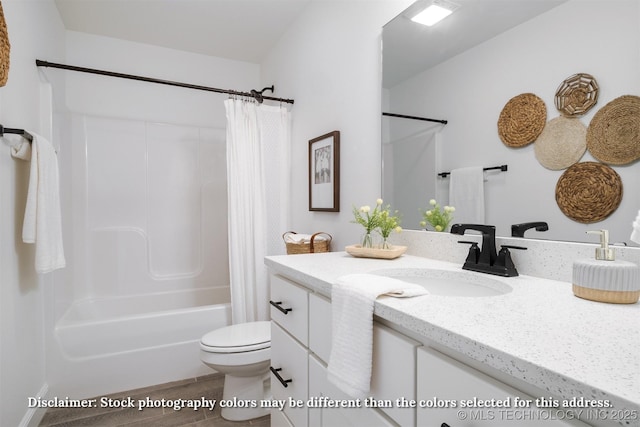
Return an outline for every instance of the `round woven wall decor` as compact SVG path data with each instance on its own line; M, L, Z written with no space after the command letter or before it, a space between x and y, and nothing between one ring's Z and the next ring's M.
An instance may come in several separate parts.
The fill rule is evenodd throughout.
M7 82L9 73L10 57L10 45L8 36L8 32L1 3L0 4L0 87L5 86Z
M596 112L588 127L587 134L587 146L590 153L598 160L604 163L616 165L624 165L640 159L640 97L632 95L624 95L613 100Z
M555 98L555 105L562 115L569 117L583 115L597 103L599 90L597 82L591 75L584 73L578 73L564 80L556 91Z
M546 107L543 101L537 95L530 93L524 93L511 98L506 104L500 114L498 121L498 131L500 138L504 144L510 147L521 147L529 144L535 141L542 131L546 123Z
M617 209L622 199L623 189L620 177L611 167L597 162L582 162L570 166L559 179L556 186L556 202L563 213L572 220L582 223L588 224L602 221Z
M536 140L534 144L534 152L536 157L540 164L549 169L554 170L559 170L567 168L580 160L586 151L586 135L587 127L578 119L573 119L561 116L549 121L540 135Z

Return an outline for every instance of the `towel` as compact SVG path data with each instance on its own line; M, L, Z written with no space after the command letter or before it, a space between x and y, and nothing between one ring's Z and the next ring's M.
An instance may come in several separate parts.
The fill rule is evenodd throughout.
M455 222L460 223L483 224L485 220L484 193L484 176L482 167L466 167L452 170L450 176L450 184L449 205L455 207Z
M633 228L632 233L630 239L631 240L636 243L640 244L640 209L635 220L632 224Z
M35 243L35 271L42 274L64 267L66 263L63 250L59 185L59 177L57 157L55 149L48 140L30 131L33 138L32 144L24 141L19 145L12 148L12 157L26 161L30 161L30 175L22 234L23 242L28 243Z
M372 366L373 329L373 313L375 300L378 296L385 295L396 297L410 297L429 294L422 286L387 277L370 274L354 274L340 277L332 288L332 345L328 367L328 380L350 396L357 398L364 398L370 390L370 385Z

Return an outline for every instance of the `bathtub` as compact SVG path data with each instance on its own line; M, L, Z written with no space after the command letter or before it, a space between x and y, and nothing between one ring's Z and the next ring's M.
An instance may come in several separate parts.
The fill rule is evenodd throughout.
M58 395L82 398L147 386L206 374L214 372L199 360L199 340L206 332L231 324L230 296L228 287L221 287L121 297L84 299L74 302L56 324L53 334L58 354L50 380L52 390Z

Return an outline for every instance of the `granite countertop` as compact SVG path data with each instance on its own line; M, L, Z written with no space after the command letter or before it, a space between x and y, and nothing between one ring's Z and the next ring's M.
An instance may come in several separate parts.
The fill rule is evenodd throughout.
M459 297L432 295L410 298L381 297L376 300L374 312L379 317L545 391L566 399L577 398L609 400L616 410L638 410L640 404L640 304L609 304L590 301L574 297L570 283L523 275L511 278L483 275L503 282L514 288L508 294L488 297ZM344 252L274 256L265 258L265 263L273 271L306 286L311 290L330 297L332 284L342 275L357 273L366 273L386 268L431 268L447 270L461 270L461 265L414 256L404 255L394 260L355 258ZM638 425L637 415L626 425Z

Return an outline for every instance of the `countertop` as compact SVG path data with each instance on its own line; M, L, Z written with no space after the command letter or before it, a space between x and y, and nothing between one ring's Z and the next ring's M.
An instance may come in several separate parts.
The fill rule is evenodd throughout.
M590 301L574 297L570 283L522 275L513 278L490 277L508 284L514 289L507 294L488 297L458 297L431 295L411 298L380 297L376 300L374 314L379 317L531 385L565 399L578 398L608 400L616 410L638 411L640 407L640 304L609 304ZM356 273L366 273L386 268L431 268L447 270L461 270L461 265L414 256L404 255L394 260L355 258L344 252L273 256L264 258L266 265L273 271L306 286L311 290L330 297L332 285L340 276ZM640 425L636 416L624 425Z

